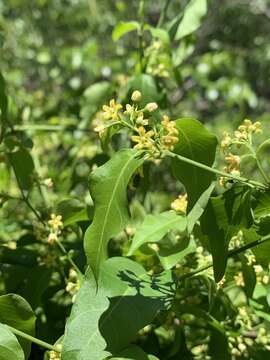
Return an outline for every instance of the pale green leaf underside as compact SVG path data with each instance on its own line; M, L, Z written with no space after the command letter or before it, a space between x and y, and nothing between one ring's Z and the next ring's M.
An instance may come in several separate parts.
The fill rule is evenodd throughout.
M101 360L110 355L120 354L135 339L138 331L151 322L159 311L168 307L175 291L175 286L170 272L165 272L155 277L148 274L141 265L127 258L112 257L101 265L97 288L90 268L78 294L66 327L63 345L62 360Z
M197 30L201 24L202 17L206 14L207 10L207 0L191 0L185 9L183 18L178 27L177 32L175 38L177 40L179 40Z
M143 159L140 153L132 149L126 149L118 152L106 163L93 172L90 176L90 192L94 202L95 210L93 221L85 233L84 241L84 245L87 261L97 278L100 265L102 261L106 259L107 255L107 245L109 240L120 232L127 224L129 217L127 206L127 187L131 177L139 166L143 163Z
M177 214L173 211L167 211L162 213L154 215L147 215L145 219L137 231L134 237L130 248L128 254L128 256L132 255L139 247L146 243L155 243L161 240L169 231L173 229L177 230L181 232L185 231L187 224L186 217Z
M0 360L24 360L24 353L15 335L9 330L7 326L0 324Z
M128 33L132 31L137 30L140 28L140 24L138 22L134 21L129 21L131 22L121 22L116 25L113 31L112 36L113 41L117 41L118 40L123 36Z

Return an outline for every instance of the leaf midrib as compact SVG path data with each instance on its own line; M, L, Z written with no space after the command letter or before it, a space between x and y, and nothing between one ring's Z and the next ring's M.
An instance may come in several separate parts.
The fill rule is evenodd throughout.
M123 174L128 166L134 159L137 154L135 154L130 158L129 158L125 165L122 169L118 177L114 187L113 190L112 195L109 202L107 209L105 213L105 217L103 223L100 239L101 241L99 242L97 254L95 263L98 264L100 260L101 248L102 248L105 230L107 224L108 218L110 211L111 206L118 187Z

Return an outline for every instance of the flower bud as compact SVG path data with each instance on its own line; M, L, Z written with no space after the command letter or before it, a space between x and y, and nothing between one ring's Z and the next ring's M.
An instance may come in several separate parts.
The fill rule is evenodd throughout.
M146 108L147 111L151 112L155 111L158 107L157 103L153 102L152 103L148 103L145 108Z
M141 100L142 96L141 92L137 90L135 90L132 94L131 98L133 102L139 102Z

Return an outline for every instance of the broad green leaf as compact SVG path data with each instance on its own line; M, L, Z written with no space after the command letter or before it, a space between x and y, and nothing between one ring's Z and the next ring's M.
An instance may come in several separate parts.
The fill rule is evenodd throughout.
M177 263L181 262L184 258L187 255L195 252L197 247L195 242L192 238L191 240L184 238L179 241L178 240L177 244L173 244L169 247L160 246L160 248L157 254L159 258L161 264L165 270L168 270L174 267Z
M128 254L128 256L132 255L139 247L146 243L155 243L160 241L170 230L174 229L180 232L184 232L187 225L187 221L185 216L179 215L173 211L167 211L162 213L154 215L147 215L139 228L135 234L130 248Z
M130 32L135 30L139 30L140 26L141 25L137 22L135 21L131 21L129 22L121 22L116 25L113 31L112 36L113 41L118 41L121 37Z
M169 45L170 43L170 37L168 31L165 30L161 28L153 27L149 25L145 25L145 29L149 30L152 36L161 40L164 45Z
M253 266L248 264L248 261L246 257L242 254L239 255L242 265L242 270L244 279L245 287L244 289L246 294L248 298L251 298L256 285L256 275Z
M81 99L81 107L80 116L84 119L84 123L88 124L89 121L102 105L106 103L112 93L113 87L111 83L106 81L101 81L90 86L85 90Z
M234 186L223 194L219 196L211 198L203 215L201 218L201 222L202 232L208 237L211 249L211 253L213 258L214 271L215 279L217 282L221 280L224 274L227 262L228 248L231 238L239 232L237 231L250 227L253 221L251 213L250 202L250 197L251 193L249 188L245 186Z
M118 355L111 358L109 359L112 360L158 360L155 356L151 355L147 355L142 349L135 345L133 345L131 346L120 353Z
M215 159L217 140L216 136L211 133L197 120L189 118L183 118L176 121L177 128L179 132L179 141L176 145L173 153L175 153L211 167ZM177 179L182 182L185 187L188 194L188 211L192 208L205 190L209 187L214 178L213 174L194 166L181 161L177 158L173 158L172 165L173 172Z
M228 340L226 334L219 331L215 329L211 329L209 345L209 354L211 355L211 359L214 360L230 360L232 359L230 354L228 350Z
M193 207L189 213L187 217L187 221L188 225L187 227L189 235L192 231L197 221L199 220L203 213L208 203L210 197L215 187L216 182L214 180L210 185L202 194Z
M127 206L127 187L132 175L143 162L142 154L132 149L125 149L118 152L106 163L94 171L90 176L90 192L94 202L95 210L93 221L86 231L84 239L84 246L88 264L90 265L96 277L98 276L99 269L101 262L105 260L107 255L107 245L110 239L121 231L125 227L128 222L129 216Z
M75 223L81 221L85 221L89 219L86 207L77 199L71 198L72 199L67 199L62 201L58 204L57 205L57 214L61 215L63 218L64 227Z
M69 319L66 326L62 356L62 360L88 360L91 353L91 360L100 360L111 354L114 355L127 348L136 337L138 331L148 324L152 322L158 311L165 309L169 306L174 295L175 287L171 272L165 272L156 276L152 276L146 273L142 266L126 258L113 257L104 262L101 267L97 287L96 287L93 273L89 270L77 296Z
M26 333L33 336L35 335L35 322L36 318L34 313L30 306L21 296L14 294L9 294L0 296L0 323L6 324ZM31 342L20 337L18 339L24 351L26 359L30 355L31 347Z
M9 330L7 326L0 324L0 360L23 360L25 359L23 350L22 349L15 335Z
M20 187L24 190L29 190L31 187L33 183L33 179L34 163L32 158L29 152L23 148L15 152L9 153L8 157L9 157L10 162L14 170L15 175Z
M205 14L206 14L207 10L207 0L190 0L184 11L184 14L182 19L179 25L175 36L175 40L179 40L197 30L201 24L202 19Z
M200 318L206 321L206 322L209 327L210 328L215 330L222 334L225 334L225 331L223 327L215 317L208 313L206 311L192 305L184 305L180 304L177 309L177 313L182 314L186 313L195 315L198 318Z
M267 267L270 259L270 241L267 241L252 248L252 251L255 255L257 263L258 261L262 266ZM258 226L254 225L251 228L243 230L244 236L244 240L246 244L256 241L260 240L263 236L258 233L259 229Z

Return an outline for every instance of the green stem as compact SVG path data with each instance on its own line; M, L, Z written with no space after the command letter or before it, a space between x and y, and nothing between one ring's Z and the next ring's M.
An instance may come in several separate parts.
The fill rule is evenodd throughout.
M191 165L198 167L204 170L215 174L221 176L235 180L246 184L252 187L257 187L264 190L268 189L267 185L261 183L256 181L241 177L235 176L233 175L208 166L204 164L197 162L193 160L174 153L169 151L164 151L163 154L169 156L173 158L176 158Z
M74 131L74 130L82 132L89 132L92 130L88 129L71 127L58 125L35 124L34 124L27 124L23 125L15 125L13 128L14 131L50 131L55 132L70 131Z
M63 253L67 258L72 267L74 267L74 269L79 273L77 274L81 274L81 271L80 270L73 260L70 256L69 254L59 239L57 239L56 242L59 247Z
M139 9L138 14L139 12L140 23L140 27L138 31L139 45L139 51L140 65L141 71L143 74L144 68L143 62L144 60L144 38L143 40L144 27L145 23L144 22L144 0L140 0Z
M262 237L262 238L255 241L249 243L239 248L234 249L229 251L227 257L228 258L230 258L256 246L261 245L261 244L270 240L270 235L269 235ZM184 279L192 277L197 274L206 270L212 267L213 267L213 262L203 266L198 269L191 272L183 275L178 278L178 281L184 280Z
M167 0L163 9L160 15L157 25L158 28L161 27L166 17L169 6L171 2L171 0Z
M56 352L61 352L57 346L54 346L48 343L38 339L17 329L12 327L8 325L6 325L11 332L16 335L32 342L36 344L49 350L52 350Z
M249 150L251 155L255 161L258 167L260 173L264 179L266 183L269 183L269 179L264 170L259 159L257 157L256 151L253 149L252 144L249 144L245 142L244 144Z

